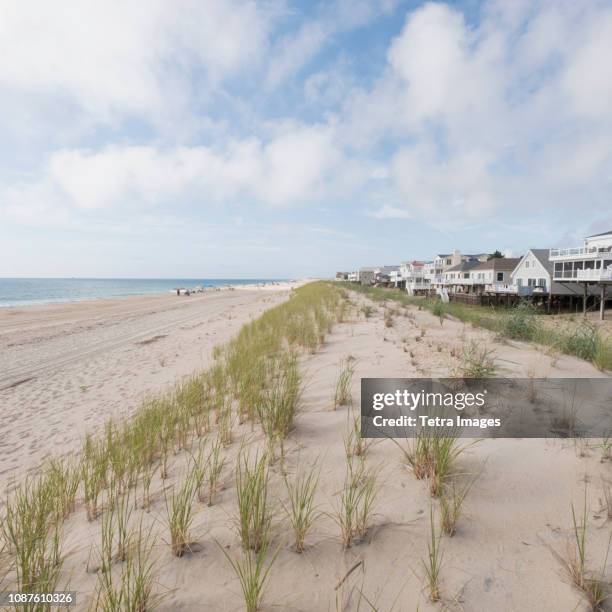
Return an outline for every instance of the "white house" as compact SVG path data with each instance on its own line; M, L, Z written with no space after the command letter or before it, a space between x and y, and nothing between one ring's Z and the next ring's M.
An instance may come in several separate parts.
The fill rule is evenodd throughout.
M612 282L612 230L604 233L587 237L581 247L558 249L550 249L549 258L554 264L554 280L566 282Z
M363 285L369 285L373 283L376 272L376 268L372 267L362 267L357 270L356 275L356 281Z
M442 294L446 293L449 286L448 280L458 280L457 270L447 278L446 272L458 266L463 263L470 262L482 262L486 261L488 256L485 254L462 254L459 250L455 250L450 254L438 254L433 257L433 276L430 282L430 287L435 290L438 294Z
M570 288L574 286L581 286L583 291L583 307L586 311L587 296L595 283L599 286L600 296L600 318L604 318L607 285L612 284L612 230L606 232L586 237L583 246L559 249L549 249L549 259L554 264L553 275L553 281L557 281Z
M415 295L426 292L429 288L429 279L424 278L424 269L425 265L422 261L416 261L409 262L405 262L402 264L401 271L403 278L405 281L405 290L411 295Z
M472 284L471 272L480 262L477 260L472 260L468 261L464 261L445 270L442 275L442 287L441 291L444 293L468 293Z
M512 273L512 282L518 288L520 295L559 295L563 296L578 295L582 295L582 293L576 285L573 286L553 281L553 270L554 266L549 257L549 249L529 249L521 259Z
M471 285L471 292L476 293L495 293L514 294L518 293L517 287L513 283L511 277L512 272L520 262L520 258L492 258L484 262L480 262L470 271Z

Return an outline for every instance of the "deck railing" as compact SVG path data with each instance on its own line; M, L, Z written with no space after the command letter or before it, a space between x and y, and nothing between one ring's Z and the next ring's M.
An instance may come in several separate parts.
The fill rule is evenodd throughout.
M589 281L595 282L602 281L612 281L612 269L577 269L575 270L565 270L557 272L554 272L553 280L566 280Z
M549 249L549 259L552 260L556 259L590 257L606 256L611 252L612 247L606 247L602 248L593 246L594 247L580 247L560 249Z

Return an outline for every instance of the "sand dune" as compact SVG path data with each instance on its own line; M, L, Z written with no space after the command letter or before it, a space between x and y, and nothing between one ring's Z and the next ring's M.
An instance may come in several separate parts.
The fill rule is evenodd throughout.
M184 376L208 365L213 347L226 341L246 322L287 297L291 286L299 286L298 282L261 287L247 286L238 291L224 290L179 297L171 295L138 297L0 310L0 407L3 425L0 431L0 476L4 482L39 464L47 454L79 449L84 433L93 430L108 418L126 416L141 403L144 397L157 394Z
M357 306L346 322L337 324L317 353L302 356L300 364L306 384L300 413L287 440L284 466L278 461L271 466L270 493L277 508L272 533L277 556L265 590L263 610L371 610L365 598L378 610L583 610L580 594L570 586L554 551L564 554L571 537L570 502L580 505L586 485L589 509L589 558L598 563L603 559L610 525L599 510L602 480L611 478L610 464L602 461L599 449L560 440L484 440L468 447L457 462L461 478L478 477L469 494L454 537L443 537L444 560L441 581L442 603L430 604L424 586L421 560L427 553L431 498L424 483L413 478L398 447L389 440L373 442L366 455L366 464L378 470L380 489L372 524L364 540L343 551L334 517L345 475L344 437L350 423L351 407L333 408L334 391L341 361L351 355L355 368L352 390L354 409L358 410L360 377L446 376L458 365L458 347L471 339L491 349L500 372L509 377L605 377L588 363L572 357L554 355L522 342L499 342L492 333L447 318L442 324L430 312L411 307L397 311L390 326L385 326L383 306L374 303L372 316L366 318ZM212 346L229 338L247 318L286 298L286 289L265 294L246 291L198 298L180 307L167 299L133 321L126 309L110 307L114 329L102 338L110 343L107 351L76 361L2 393L3 409L11 414L2 431L12 445L3 444L5 479L13 465L36 462L47 452L63 450L78 442L78 433L99 423L110 414L126 415L146 392L160 391L182 375L207 364ZM171 555L164 523L166 493L185 476L189 459L182 452L172 458L168 479L162 481L157 474L152 485L155 499L147 512L139 513L156 534L154 552L162 610L244 610L240 587L221 549L234 556L241 550L233 522L236 511L233 464L241 442L251 449L262 449L266 443L259 427L236 425L233 443L226 449L221 491L214 506L196 503L192 551L180 559ZM100 520L88 523L81 507L66 520L64 576L79 594L79 610L89 605L97 580L92 554L100 538ZM298 467L321 466L320 484L316 500L322 513L307 538L305 553L296 554L280 501L286 501L283 471L292 479ZM27 337L46 336L47 340L15 348L23 354L35 346L64 340L52 321L44 332L32 325ZM87 317L77 323L63 323L71 335L103 340ZM176 317L177 327L163 331L164 317ZM5 334L3 342L20 335L15 331ZM41 347L39 360L53 351ZM359 307L367 298L353 295ZM130 339L116 347L122 334Z

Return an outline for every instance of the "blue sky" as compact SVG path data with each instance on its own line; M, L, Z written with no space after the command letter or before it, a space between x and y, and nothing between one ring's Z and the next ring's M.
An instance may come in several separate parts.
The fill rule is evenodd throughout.
M516 256L527 248L578 244L585 234L612 229L612 5L607 1L528 0L438 3L395 0L330 0L326 2L207 0L64 1L59 3L5 1L0 8L0 276L247 277L329 276L338 270L432 256L435 252L503 250Z

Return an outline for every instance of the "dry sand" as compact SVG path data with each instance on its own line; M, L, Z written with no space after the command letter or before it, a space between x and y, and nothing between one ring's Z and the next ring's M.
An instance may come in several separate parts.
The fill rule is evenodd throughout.
M47 454L65 452L79 448L84 434L94 429L111 417L124 417L137 407L145 397L157 394L185 376L207 366L214 346L226 342L246 322L287 298L291 287L302 283L297 282L258 286L251 285L187 296L161 295L15 308L0 309L0 409L3 421L0 430L0 484L38 465Z
M591 377L604 376L588 363L568 356L550 356L533 346L517 342L498 343L490 332L447 319L442 326L432 314L409 307L386 328L381 305L369 319L356 310L351 321L336 326L321 350L302 359L306 385L302 409L288 442L285 468L291 478L298 464L309 467L317 460L322 469L317 500L323 513L307 540L308 548L302 556L292 551L290 533L281 508L276 516L273 545L280 548L266 587L263 610L370 610L360 592L379 610L400 610L549 611L586 609L551 550L564 554L570 537L570 502L580 505L586 482L589 510L589 560L594 566L602 562L610 526L598 511L602 478L612 479L612 464L600 462L600 452L558 440L486 440L469 447L459 460L459 470L466 475L481 474L469 494L454 538L443 537L442 604L428 603L420 558L426 557L431 499L424 484L411 475L397 446L387 440L371 445L366 462L379 468L381 488L373 524L365 541L343 552L338 527L330 515L338 503L345 467L343 439L350 409L331 407L340 361L350 355L355 358L354 401L358 408L360 378L446 375L458 364L453 349L471 338L494 350L496 360L506 376ZM133 317L119 305L103 305L109 310L77 319L76 307L58 328L50 315L47 330L33 324L25 334L8 331L2 335L3 347L21 337L23 342L11 350L20 364L54 352L48 346L84 346L77 338L97 337L96 316L113 322L126 336L143 316L151 319L151 331L139 340L166 335L143 346L134 340L1 393L2 408L12 416L3 420L3 464L5 471L23 462L31 462L78 439L78 433L113 413L127 413L146 392L153 392L206 362L212 345L228 339L244 320L286 297L286 290L264 295L248 292L196 298L188 304L162 300L155 306L133 300L145 312ZM187 457L175 456L168 481L155 480L156 500L143 519L158 533L155 548L162 610L244 610L239 585L219 547L236 556L241 548L232 523L236 509L232 462L242 437L255 449L264 445L260 431L237 426L222 479L225 485L212 508L198 503L192 532L197 543L191 553L180 559L171 556L164 527L164 493L186 473ZM78 594L80 610L86 608L96 583L92 550L100 539L100 522L87 523L82 507L67 520L63 577ZM271 485L274 499L286 500L279 462L272 467ZM162 333L157 328L167 317L181 318L180 324ZM336 591L337 584L359 560L361 564ZM7 315L3 316L0 329L6 330ZM32 338L30 349L23 339Z

